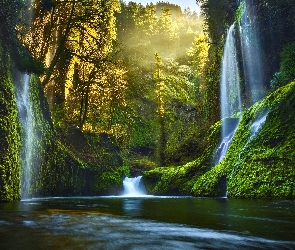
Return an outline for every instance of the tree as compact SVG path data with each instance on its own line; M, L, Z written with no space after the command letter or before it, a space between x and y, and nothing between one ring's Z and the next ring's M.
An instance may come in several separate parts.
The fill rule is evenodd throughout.
M116 105L123 98L126 85L124 78L125 70L121 63L118 61L116 40L117 36L116 27L116 13L120 11L120 4L118 0L92 1L78 0L76 1L58 1L44 7L44 2L38 2L35 8L35 19L31 29L25 40L28 47L33 53L34 57L45 62L47 66L46 72L42 78L42 84L52 105L54 111L64 111L68 114L67 121L69 119L81 129L99 127L92 122L97 115L102 121L105 113L101 112L102 107L109 110L108 125L101 128L106 130L111 128ZM97 106L97 97L109 104L101 103L98 109L94 110L93 106ZM117 90L122 91L122 95L118 94Z
M46 9L41 1L35 5L35 19L30 32L27 36L25 42L35 58L42 61L46 64L47 68L42 80L42 86L47 90L55 95L59 95L58 99L62 100L56 103L60 103L64 102L66 93L65 78L73 57L77 57L81 60L86 61L102 60L111 49L116 35L115 28L115 20L114 13L119 11L119 2L115 0L100 1L91 1L79 0L77 1L58 1L53 3L53 5L46 5ZM81 48L86 45L82 54ZM82 36L86 36L83 42ZM79 36L80 41L76 40ZM90 42L86 42L88 38Z

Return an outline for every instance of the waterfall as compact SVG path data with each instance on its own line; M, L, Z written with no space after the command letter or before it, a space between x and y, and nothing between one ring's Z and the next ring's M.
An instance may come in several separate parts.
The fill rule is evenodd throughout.
M235 36L234 23L229 29L227 35L222 61L221 72L221 81L220 85L221 99L221 119L229 117L235 113L240 112L242 109L241 101L240 82L239 68L238 66L237 53L235 41Z
M245 90L247 98L247 104L250 106L259 100L264 96L263 83L263 65L261 57L261 51L255 19L256 14L253 5L253 0L247 0L241 3L244 5L244 12L242 16L241 20L239 24L240 40L242 56L243 60L243 67L245 86Z
M125 177L123 181L123 186L124 190L122 196L132 197L136 197L143 196L147 195L146 192L144 185L142 181L142 176L137 176L139 177L131 178Z
M220 96L221 104L221 118L224 119L222 125L222 138L221 143L216 152L215 159L215 164L221 162L225 155L232 139L238 126L238 121L237 123L235 119L234 125L230 120L225 120L226 118L231 116L235 113L242 111L241 97L240 84L240 79L235 40L235 34L234 23L229 29L227 35L223 55L221 69Z
M20 83L16 92L17 104L18 111L21 124L22 128L22 142L23 140L22 146L21 159L22 163L21 178L21 195L22 199L31 197L30 196L31 174L33 162L33 152L34 130L34 123L33 119L32 108L30 100L30 75L26 74L21 74Z
M253 0L246 0L241 2L241 6L243 10L243 14L238 27L240 40L240 47L242 63L243 80L245 95L244 103L249 106L260 100L265 95L263 87L263 69L260 44L255 19L256 14L253 5ZM221 103L221 118L224 119L242 111L242 106L240 86L241 80L239 73L239 69L238 56L235 37L235 28L234 23L229 29L227 34L222 61L221 70L220 97ZM227 127L227 123L223 121L222 126L222 138L221 143L217 150L215 157L215 164L219 163L224 157L237 128L238 123L236 127L232 126L232 131Z
M30 90L30 75L28 74L18 72L16 73L17 77L16 88L16 99L19 116L20 121L22 129L22 138L21 161L21 198L26 199L30 197L32 173L34 145L35 136L34 127L34 123L33 112L31 103ZM30 26L32 21L32 14L33 8L32 8L34 0L26 0L27 7L26 18L27 31L29 31Z

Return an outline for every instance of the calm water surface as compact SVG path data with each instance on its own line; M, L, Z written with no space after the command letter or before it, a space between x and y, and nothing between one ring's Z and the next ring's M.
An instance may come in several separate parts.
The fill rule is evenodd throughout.
M295 201L238 200L224 199L208 199L184 197L141 197L136 198L126 197L77 197L73 198L54 198L34 199L6 204L0 204L0 249L295 249Z

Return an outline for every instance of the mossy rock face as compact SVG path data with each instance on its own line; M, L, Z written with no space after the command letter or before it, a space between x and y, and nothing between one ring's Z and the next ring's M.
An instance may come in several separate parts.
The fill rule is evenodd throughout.
M194 195L207 196L217 196L221 195L217 188L219 181L226 176L227 184L228 197L241 198L260 198L291 199L295 199L295 155L294 151L295 145L295 128L293 125L295 121L295 81L272 93L262 101L257 103L243 113L242 119L224 160L197 180L192 190ZM254 136L253 131L254 123L264 118L265 115L265 120L260 129Z
M1 122L0 131L0 201L11 201L20 199L20 160L19 156L20 142L20 127L17 116L17 109L12 78L10 71L10 59L3 49L0 44L0 124Z
M295 199L295 155L294 151L295 145L295 127L293 126L295 122L295 112L294 108L295 102L295 81L274 92L258 105L254 105L252 111L258 114L269 108L265 123L257 135L248 144L240 156L240 160L236 162L228 184L229 190L229 195L232 197L257 198Z
M97 195L119 195L123 190L122 179L123 177L121 173L117 171L108 171L110 172L105 172L102 174L96 174L94 182L92 186L92 191Z
M144 172L147 171L154 169L156 166L157 165L153 162L146 159L141 159L139 160L134 160L128 163L130 171L130 176L133 177L137 177L143 175Z

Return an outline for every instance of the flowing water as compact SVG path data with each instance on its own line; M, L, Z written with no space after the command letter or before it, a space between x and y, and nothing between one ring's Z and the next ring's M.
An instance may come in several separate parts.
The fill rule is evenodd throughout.
M227 35L222 61L220 90L221 94L221 119L229 117L235 113L242 111L241 96L240 85L240 78L238 66L237 53L235 41L235 34L234 23L229 29Z
M242 111L241 97L240 84L240 79L236 47L235 40L235 29L234 24L229 28L227 35L226 41L223 54L221 70L220 94L221 108L221 118L224 119L231 116L236 113ZM238 126L238 122L234 127L230 122L223 122L222 125L221 143L216 151L215 160L215 165L222 161L225 156L236 130Z
M244 200L215 199L184 197L147 197L143 198L119 197L74 197L70 198L52 198L34 199L0 205L0 249L7 249L187 249L295 249L295 201Z
M256 120L252 123L251 128L250 126L251 132L250 138L251 140L254 136L258 135L257 134L264 124L266 120L267 114L264 115L260 118Z
M19 117L22 129L22 148L20 153L21 157L21 197L24 199L30 197L30 193L32 174L32 170L34 158L33 154L34 153L34 139L35 141L34 121L33 110L31 102L30 91L30 75L25 73L15 72L16 99ZM29 31L32 19L33 10L32 5L33 7L34 0L26 0L27 10L25 18L27 29Z
M138 177L131 178L125 177L123 181L123 191L122 196L131 197L138 197L147 195L147 193L142 180L142 176L138 176Z
M21 178L21 194L22 198L28 198L30 189L31 177L31 172L33 161L33 145L34 136L33 117L31 104L30 99L30 76L26 74L22 74L20 82L21 82L18 87L16 94L17 100L17 104L19 116L21 122L22 130L22 136L23 140L21 156L22 165Z
M250 106L265 96L263 88L263 62L261 54L261 48L257 28L256 20L255 16L257 16L255 9L253 5L253 0L247 0L244 2L245 6L245 10L239 27L240 33L240 38L241 48L243 60L243 66L245 85L245 89L248 101L248 105Z
M239 27L240 47L242 58L242 64L244 91L245 100L242 100L246 106L251 106L265 96L265 92L263 88L263 60L262 60L260 44L255 16L257 16L253 4L253 0L245 0L240 3L244 5L244 10ZM239 73L239 69L238 56L236 44L235 28L234 23L228 30L223 54L221 72L220 93L221 119L232 116L234 114L242 111L242 106L240 86L241 81ZM231 136L223 131L228 131L228 129L223 123L222 128L222 136L221 143L217 150L216 155L221 156L216 160L215 158L215 164L219 163L224 157L234 135L235 130L230 131Z
M220 144L215 153L215 165L222 161L226 154L229 146L231 142L236 131L237 127L227 135L224 135Z

